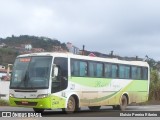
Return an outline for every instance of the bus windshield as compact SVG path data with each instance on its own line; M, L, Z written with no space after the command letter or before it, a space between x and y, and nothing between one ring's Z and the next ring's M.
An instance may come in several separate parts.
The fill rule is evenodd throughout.
M52 57L47 56L43 57L45 56L41 57L27 57L17 58L15 61L13 70L10 84L10 88L17 89L37 89L47 89L49 87L50 69L51 69Z

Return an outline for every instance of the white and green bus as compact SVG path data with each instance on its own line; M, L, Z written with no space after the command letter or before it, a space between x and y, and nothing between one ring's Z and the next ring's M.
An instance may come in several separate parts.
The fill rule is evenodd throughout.
M149 92L150 74L149 67L148 63L141 61L128 61L109 58L91 57L90 56L74 55L70 53L35 53L31 54L21 55L16 58L14 65L11 79L10 84L10 96L9 98L11 106L22 107L28 107L33 108L35 112L42 112L47 109L58 109L60 108L67 113L71 113L81 109L78 108L85 106L89 107L90 110L99 110L101 106L113 106L113 109L120 110L125 110L128 104L135 103L139 103L144 102L148 100Z

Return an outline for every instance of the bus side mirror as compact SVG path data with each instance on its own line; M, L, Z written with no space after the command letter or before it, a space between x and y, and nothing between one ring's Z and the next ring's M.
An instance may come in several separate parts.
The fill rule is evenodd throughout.
M59 67L55 66L53 68L53 75L54 77L58 76L58 68Z

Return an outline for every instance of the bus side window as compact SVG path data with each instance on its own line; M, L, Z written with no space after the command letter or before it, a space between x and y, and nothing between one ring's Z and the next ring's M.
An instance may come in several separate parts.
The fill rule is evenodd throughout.
M72 61L71 70L71 74L74 76L79 76L79 61L74 60Z
M95 77L96 75L96 63L92 62L89 62L89 76L91 77Z
M101 63L97 63L97 72L96 70L97 74L97 77L103 77L103 64Z
M118 66L114 64L112 64L112 78L117 78L118 76L117 77L118 73Z
M78 76L82 77L87 76L88 73L86 72L88 71L87 68L88 70L87 63L87 62L79 60L73 60L72 58L71 63L71 74L72 76L76 76L80 77Z
M107 63L105 65L105 77L107 78L111 78L112 77L112 73L111 64Z
M133 66L132 65L131 71L132 79L139 80L143 79L142 78L142 72L141 67Z
M131 73L132 79L135 79L136 81L137 75L137 67L133 66L131 68Z
M80 61L80 65L79 63L80 67L79 65L80 71L78 72L80 72L79 76L83 76L81 77L86 76L87 76L87 62Z
M148 68L143 67L142 70L142 77L143 75L142 79L144 80L148 80Z
M142 72L141 67L138 67L137 72L137 79L140 80L142 79Z
M119 65L119 78L122 79L130 79L130 66L124 65Z

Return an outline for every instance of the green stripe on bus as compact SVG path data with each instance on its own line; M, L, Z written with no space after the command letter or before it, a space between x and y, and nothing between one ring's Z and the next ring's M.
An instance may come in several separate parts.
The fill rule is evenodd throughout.
M70 80L71 81L78 84L85 86L92 87L103 87L108 86L112 79L100 78L95 78L81 77L71 77L69 78Z
M127 87L126 89L125 87L125 91L148 91L148 81L146 80L133 80Z

